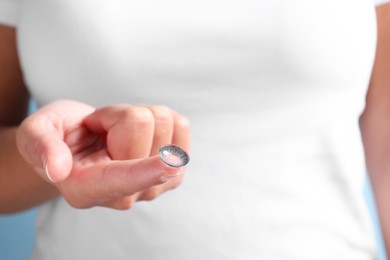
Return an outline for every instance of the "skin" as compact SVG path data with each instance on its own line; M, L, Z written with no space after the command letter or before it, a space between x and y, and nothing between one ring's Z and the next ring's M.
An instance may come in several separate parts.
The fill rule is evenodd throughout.
M87 208L95 206L105 206L118 209L129 209L136 200L150 200L167 190L174 188L181 182L183 168L175 168L165 165L157 154L160 147L168 143L175 143L188 149L189 133L188 123L185 118L169 108L161 106L142 107L129 105L115 105L96 109L85 104L68 100L59 100L45 106L23 121L17 133L16 142L20 152L27 162L31 164L38 174L49 182L53 183L60 193L74 208Z
M360 119L360 123L365 151L368 170L375 197L386 248L388 253L390 250L390 170L390 162L389 158L390 152L390 4L388 4L377 7L378 33L378 38L377 49L374 67L366 100L366 108Z
M60 100L47 105L25 119L29 97L28 92L23 82L16 49L15 30L5 26L0 26L0 72L0 95L0 213L12 213L28 209L62 195L72 207L79 208L87 208L101 206L117 209L129 209L136 201L154 199L164 192L178 186L182 181L184 169L170 167L163 163L157 154L160 146L173 143L188 151L190 139L189 122L185 117L165 106L148 106L114 105L97 109L82 103L68 100Z
M155 156L160 146L169 143L174 143L189 150L189 124L185 118L167 107L118 105L96 109L85 104L64 100L51 103L24 120L29 96L23 82L15 45L15 31L11 28L0 25L0 95L0 213L9 213L22 211L40 204L61 195L75 208L84 208L102 206L118 209L129 209L136 201L154 199L164 192L179 185L181 181L183 169L176 170L165 165ZM390 165L388 157L390 153L390 5L377 6L378 32L378 44L375 63L367 96L367 104L360 121L368 169L373 187L384 236L386 248L390 250ZM47 171L54 182L48 180Z

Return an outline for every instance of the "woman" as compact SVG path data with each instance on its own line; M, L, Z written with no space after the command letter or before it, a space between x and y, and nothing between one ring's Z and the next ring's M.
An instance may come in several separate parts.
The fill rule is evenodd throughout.
M37 224L37 239L32 259L360 259L371 259L376 256L371 228L361 191L366 167L358 122L360 115L367 162L374 186L386 241L388 236L387 176L388 102L386 97L388 76L388 5L377 6L378 42L374 69L371 75L376 43L375 11L372 1L203 1L133 2L117 0L108 2L61 0L54 1L38 0L15 2L3 0L0 8L5 25L1 27L1 103L1 208L3 212L15 212L41 204ZM164 166L156 155L161 144L173 143L189 150L189 124L184 115L191 121L191 166L186 173L185 182L177 189L147 203L134 202L153 199L182 182L183 170ZM30 93L41 108L24 120ZM109 210L105 208L132 209L125 211Z

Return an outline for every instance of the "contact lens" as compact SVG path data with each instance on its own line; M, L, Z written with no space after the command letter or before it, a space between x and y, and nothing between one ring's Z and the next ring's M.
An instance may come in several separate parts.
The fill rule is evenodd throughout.
M164 163L172 167L181 167L185 165L189 162L189 157L187 153L182 149L179 147L175 145L167 145L162 147L161 146L159 153L160 153L160 157Z

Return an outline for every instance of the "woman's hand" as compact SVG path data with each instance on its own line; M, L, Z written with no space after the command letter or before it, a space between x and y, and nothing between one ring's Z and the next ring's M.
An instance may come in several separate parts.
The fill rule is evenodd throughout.
M187 119L176 112L164 106L142 106L118 105L101 108L96 110L92 107L75 101L62 100L50 104L40 109L23 122L17 133L17 145L20 152L27 162L31 164L40 176L53 183L71 206L78 208L87 208L95 206L103 206L119 209L129 209L136 200L151 200L167 190L174 188L179 185L182 179L183 168L173 168L163 163L157 154L160 147L167 144L173 143L188 151L189 147L189 125Z

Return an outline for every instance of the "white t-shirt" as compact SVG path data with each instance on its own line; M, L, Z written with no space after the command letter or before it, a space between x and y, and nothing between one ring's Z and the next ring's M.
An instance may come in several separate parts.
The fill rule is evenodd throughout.
M32 259L143 259L147 260L254 259L374 259L375 251L372 230L362 192L365 169L358 119L363 107L374 56L376 34L374 6L371 1L339 0L318 1L314 0L277 1L229 0L104 1L88 0L34 0L24 1L0 0L0 20L18 26L18 46L25 79L35 100L41 105L62 98L76 99L96 106L115 103L165 104L178 110L190 119L192 127L191 161L183 185L151 202L142 202L125 212L99 208L84 210L72 209L62 198L49 202L40 208L37 224L37 239Z

